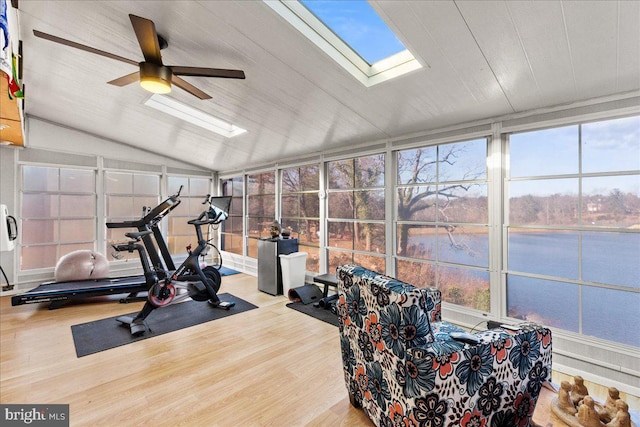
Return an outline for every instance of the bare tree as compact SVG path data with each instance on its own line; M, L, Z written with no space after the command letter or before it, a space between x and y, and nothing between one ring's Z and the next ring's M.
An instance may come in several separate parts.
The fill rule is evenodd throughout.
M438 209L438 213L440 217L447 219L447 209L451 206L451 202L460 197L460 192L466 193L475 184L469 183L435 184L439 181L443 182L444 178L441 172L438 180L438 168L444 165L454 165L458 157L464 150L464 145L452 144L437 156L428 156L436 150L428 148L420 148L413 150L402 151L398 153L398 183L404 185L398 187L397 199L398 220L410 220L419 217L421 212ZM411 224L400 224L398 232L398 254L403 255L407 254L408 244L408 235ZM457 242L454 236L456 226L450 225L445 228L451 243L455 248L465 249L465 245ZM474 168L463 172L461 180L472 180L480 176L484 172ZM411 184L424 184L419 187Z
M301 193L308 189L317 190L319 185L318 165L304 167L284 170L282 176L283 181L282 185L284 193L297 193L297 202L299 209L298 213L304 222L304 227L305 237L308 242L313 242L314 235L311 231L311 222L318 217L318 203L317 194L312 194L308 198L309 194ZM302 230L295 230L300 234Z
M364 237L364 250L371 251L376 228L367 220L384 218L384 205L380 202L384 199L377 196L378 190L368 190L372 188L382 186L384 182L384 155L375 155L333 162L330 167L330 188L350 190L347 197L335 198L342 204L334 206L334 210L342 213L346 219L365 220L361 223L357 221L353 223L353 234L354 244L360 244L360 239Z

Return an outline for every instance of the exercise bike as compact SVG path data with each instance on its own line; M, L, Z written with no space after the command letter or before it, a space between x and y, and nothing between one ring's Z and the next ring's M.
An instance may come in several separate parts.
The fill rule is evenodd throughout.
M149 288L147 300L143 308L135 317L125 316L116 319L123 325L129 325L132 336L142 336L148 329L145 319L156 309L180 302L188 298L198 301L207 301L211 307L227 310L235 306L235 302L221 302L217 295L221 282L221 276L217 269L212 266L201 268L199 260L204 251L211 245L204 237L202 230L202 226L216 225L227 219L231 201L231 196L214 197L207 195L204 202L209 207L196 218L187 222L195 227L198 244L196 248L187 247L188 256L175 271L158 280ZM146 232L134 233L131 238L143 238Z

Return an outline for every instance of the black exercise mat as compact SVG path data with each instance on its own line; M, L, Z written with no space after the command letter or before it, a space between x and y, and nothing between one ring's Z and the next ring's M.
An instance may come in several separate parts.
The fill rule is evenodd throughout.
M319 287L315 285L308 284L301 287L292 288L288 291L288 295L289 300L295 302L300 301L304 304L309 304L313 302L318 302L323 296L323 294Z
M286 305L288 307L300 312L308 315L317 319L325 322L337 327L339 323L337 315L333 314L330 309L326 309L319 307L315 307L314 304L304 304L300 302L294 302Z
M206 302L199 302L191 300L154 310L146 319L149 330L141 337L132 337L128 325L122 325L115 319L122 316L136 316L137 312L119 315L109 318L71 326L77 357L81 357L134 342L150 338L174 331L257 308L255 305L227 293L218 295L221 301L233 301L237 304L228 310L213 308Z
M239 271L226 267L223 266L218 270L222 277L223 276L228 276L237 274L241 273Z

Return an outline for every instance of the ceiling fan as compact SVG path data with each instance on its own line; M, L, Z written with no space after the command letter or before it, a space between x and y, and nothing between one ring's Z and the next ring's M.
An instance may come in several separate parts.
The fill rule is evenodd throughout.
M129 59L36 30L33 30L34 35L41 38L130 64L139 66L139 71L129 74L108 82L110 84L118 86L124 86L139 80L142 87L147 90L154 93L170 93L172 83L200 99L208 99L212 97L178 76L195 76L240 79L245 79L245 73L241 70L220 69L182 66L168 66L163 64L160 51L168 45L165 39L157 34L153 21L144 18L129 14L130 19L145 60L140 62Z

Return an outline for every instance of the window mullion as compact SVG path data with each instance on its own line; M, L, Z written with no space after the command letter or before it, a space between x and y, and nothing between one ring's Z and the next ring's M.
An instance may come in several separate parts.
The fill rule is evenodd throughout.
M96 199L96 245L95 250L101 252L102 248L107 248L106 241L106 201L104 183L104 157L98 155L97 160L97 168L94 188ZM104 255L109 259L108 253Z
M391 144L388 144L385 159L385 221L386 265L386 270L390 276L396 277L395 256L396 238L395 225L397 221L396 214L396 195L397 191L395 190L397 173L397 153L391 152Z
M506 297L503 270L503 250L507 247L503 246L503 217L504 195L502 186L504 177L503 173L505 162L505 156L503 150L507 145L503 142L501 123L493 123L492 128L492 136L488 138L487 157L488 203L489 250L490 308L490 313L495 318L502 318L506 313Z

